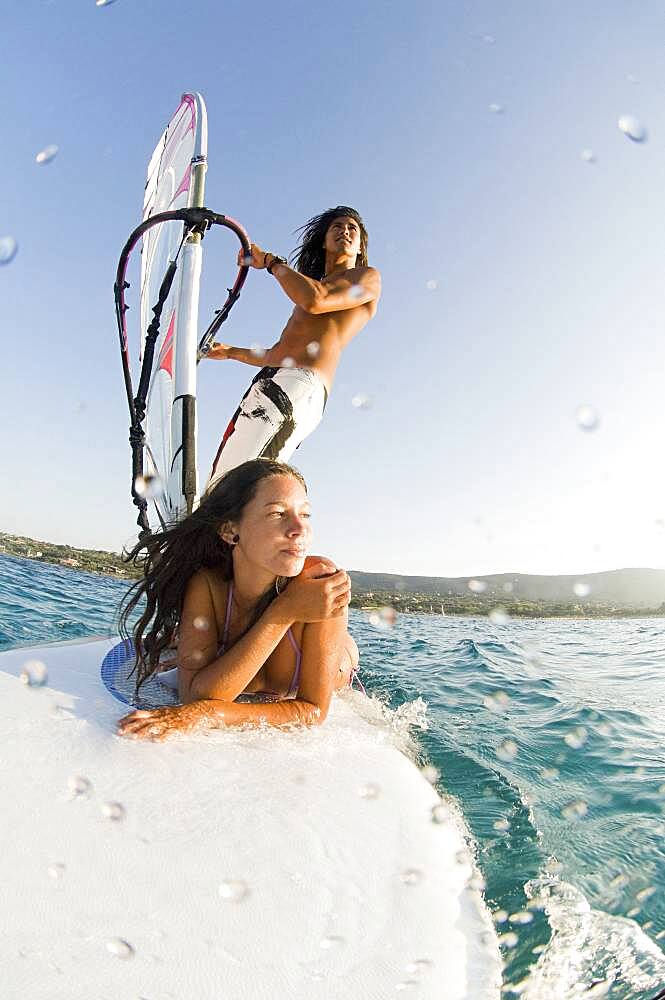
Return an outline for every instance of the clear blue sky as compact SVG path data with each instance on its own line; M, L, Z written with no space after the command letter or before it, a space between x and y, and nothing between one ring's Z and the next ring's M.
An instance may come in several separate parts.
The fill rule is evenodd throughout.
M209 162L206 204L240 219L256 242L280 253L292 250L294 229L317 211L341 202L358 207L370 231L370 261L383 272L384 292L378 315L344 355L324 422L295 456L311 487L317 548L350 569L445 575L499 572L583 573L622 566L665 566L664 363L665 8L657 2L547 3L306 3L128 0L97 8L93 0L28 0L3 12L0 234L18 240L18 256L0 270L0 328L3 347L0 530L78 545L119 549L133 534L127 413L113 313L112 287L118 252L140 217L145 168L154 144L185 90L201 90L209 108ZM253 371L234 362L200 365L200 467L206 471L224 427ZM255 272L223 333L230 343L274 342L291 306L275 281ZM205 240L201 327L233 275L234 242L218 234ZM636 115L649 129L648 142L632 143L616 126L624 114ZM592 404L601 416L597 431L580 431L574 416L579 404ZM54 162L37 166L34 155L50 143L60 147ZM372 397L370 410L350 405L357 392Z

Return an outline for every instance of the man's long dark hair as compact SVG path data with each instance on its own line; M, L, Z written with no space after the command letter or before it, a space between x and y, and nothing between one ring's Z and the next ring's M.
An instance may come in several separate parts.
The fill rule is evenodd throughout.
M232 547L220 537L219 532L225 523L239 521L246 506L255 496L260 482L273 476L288 475L297 479L306 490L306 483L298 470L286 464L265 459L257 459L243 464L227 472L209 493L203 497L197 510L180 521L139 541L126 556L125 561L143 565L144 576L126 594L120 609L120 634L125 639L129 638L128 619L144 598L145 609L133 628L133 637L136 654L136 690L158 668L160 655L171 644L179 625L187 585L194 574L202 568L220 568L224 579L231 580L233 576ZM252 626L275 597L275 588L270 588L257 604L247 629Z
M367 266L368 234L362 219L356 210L348 206L339 205L312 218L295 232L301 235L301 242L291 256L292 262L296 270L316 280L321 280L325 273L326 252L324 246L325 237L329 227L335 219L344 216L352 217L358 223L360 231L360 251L356 258L356 266Z

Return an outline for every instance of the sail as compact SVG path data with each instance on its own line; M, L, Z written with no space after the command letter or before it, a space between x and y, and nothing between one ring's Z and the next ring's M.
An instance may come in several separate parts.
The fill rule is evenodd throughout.
M196 467L196 369L198 302L201 262L200 235L192 235L183 243L183 222L167 221L149 228L142 238L140 292L141 356L163 279L172 260L178 258L178 269L161 314L160 330L148 389L145 425L144 490L162 523L172 522L192 509L198 490ZM143 221L160 212L202 206L207 147L207 124L205 104L200 94L185 94L161 137L150 159L144 196Z

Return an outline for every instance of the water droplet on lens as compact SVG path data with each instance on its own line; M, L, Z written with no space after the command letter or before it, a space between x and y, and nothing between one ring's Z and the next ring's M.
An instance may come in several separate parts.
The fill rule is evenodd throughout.
M554 779L558 777L559 773L558 769L554 768L543 768L540 773L541 773L541 777L545 780Z
M92 793L92 784L88 778L82 775L73 775L68 778L68 787L72 798L87 797Z
M405 981L398 982L395 987L395 992L403 992L411 990L416 989L419 985L418 981L414 980L403 980Z
M517 911L509 916L509 922L524 925L532 922L534 918L533 913L528 911Z
M591 591L591 586L587 582L581 581L577 581L573 586L573 591L577 597L584 597L588 596Z
M636 117L631 115L622 115L619 119L617 124L620 130L630 139L635 142L642 142L646 141L648 134L646 129Z
M281 363L281 367L287 368L291 368L295 367L296 363L293 357L287 356L282 359Z
M164 492L163 484L160 477L155 474L147 474L142 476L138 476L135 481L135 491L139 497L147 499L153 499L162 496Z
M487 44L494 44L495 42L495 37L489 34L486 34L482 36L482 40Z
M406 972L413 975L419 975L425 972L429 972L432 968L434 964L430 959L418 959L410 963L409 962L405 968Z
M492 103L488 106L490 111L495 114L503 114L504 110L503 105L496 103Z
M364 290L361 285L357 284L353 284L349 289L349 294L351 298L355 299L359 299L362 295Z
M505 608L498 606L491 610L488 617L493 624L498 625L502 625L506 624L510 621L510 617Z
M372 783L368 783L359 787L359 793L360 797L369 800L376 799L380 793L380 787L376 784Z
M248 895L249 891L247 884L241 880L225 880L220 883L218 891L220 896L233 902L238 902L242 900Z
M0 265L5 265L10 263L14 258L18 250L18 245L15 239L10 236L0 237Z
M574 821L582 818L588 814L588 806L586 802L578 799L568 803L562 808L561 813L565 819Z
M129 959L133 958L135 953L133 947L126 940L119 938L112 938L106 942L106 948L109 953L120 959Z
M440 777L440 772L434 765L426 765L421 768L421 773L429 783L433 785L436 784Z
M210 626L210 622L206 617L202 616L198 616L193 619L193 624L194 628L200 631L205 631L209 630Z
M48 164L55 158L59 150L58 145L49 145L36 154L35 161L38 164Z
M626 886L629 882L628 876L623 873L621 873L616 876L609 882L609 886L614 889L618 888L622 888Z
M487 589L487 585L486 581L475 579L470 579L467 585L469 590L474 593L483 593Z
M116 2L116 0L95 0L96 6L100 7L104 7L109 6Z
M593 1000L597 1000L597 998L606 997L615 980L613 979L605 979L607 980L597 981L590 986L584 993L585 1000L588 998L593 998Z
M21 682L30 687L42 687L48 682L48 674L46 666L42 661L36 660L28 660L23 664L20 675Z
M480 872L475 871L467 881L467 887L475 891L482 892L486 886L485 880Z
M598 413L595 408L587 404L579 406L575 412L576 421L579 428L586 431L593 431L599 426L600 418Z
M493 828L498 832L507 832L510 828L510 823L508 819L503 818L498 820L493 823Z
M513 761L517 755L519 749L517 743L510 739L506 739L497 747L496 756L501 760L508 762Z
M352 406L358 409L369 409L371 405L371 400L369 396L363 393L359 393L354 396L351 401L352 402Z
M432 821L437 824L444 824L449 821L450 815L449 811L447 808L442 802L432 807L431 813Z
M124 806L120 803L116 801L110 801L102 804L101 809L102 814L107 818L113 821L120 821L125 819L126 813Z
M655 894L656 888L652 886L648 886L639 891L635 894L635 898L639 903L643 902L650 897Z
M574 749L579 749L584 745L587 740L588 736L587 730L581 726L576 727L564 736L564 740L568 746Z
M596 159L595 155L592 150L587 148L582 150L581 155L582 160L588 163L595 163Z
M512 593L514 589L514 587L513 583L509 582L505 582L502 586L502 590L503 589L505 593Z
M413 886L419 884L423 878L423 873L420 869L410 868L400 873L400 879L404 885Z
M426 282L426 288L430 291L436 290L438 287L438 281L434 279L431 279Z
M484 697L483 702L484 706L490 711L496 714L504 713L507 710L510 703L510 696L504 691L497 691Z
M505 923L508 919L508 913L505 909L501 909L496 911L493 915L493 921L497 924Z
M49 865L47 870L49 877L55 880L61 879L64 875L66 871L66 866L62 863L53 863Z
M320 948L324 950L334 950L346 944L345 939L339 935L326 935L320 942Z
M320 352L320 345L317 341L312 341L307 344L306 349L308 356L312 358L316 358Z
M662 940L665 936L665 929L664 929L660 931L655 935L655 940Z
M637 84L639 83L639 79L635 76L634 75L630 73L626 75L626 80L632 84Z
M257 358L262 358L266 356L267 349L258 343L252 343L250 346L250 353Z
M501 947L512 949L518 944L518 936L515 932L509 931L499 936L498 940Z

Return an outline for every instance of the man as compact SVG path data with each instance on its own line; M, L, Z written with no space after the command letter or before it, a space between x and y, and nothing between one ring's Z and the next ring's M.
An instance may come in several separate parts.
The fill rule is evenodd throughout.
M375 314L381 290L380 273L367 264L367 232L358 212L347 206L338 206L314 217L301 229L302 241L294 256L295 270L288 266L286 260L251 244L251 255L243 260L242 250L237 261L272 274L295 307L277 343L267 351L214 343L207 356L217 360L234 360L261 367L244 396L225 433L215 458L207 490L228 470L248 460L263 457L287 462L301 442L315 429L321 419L343 349Z

